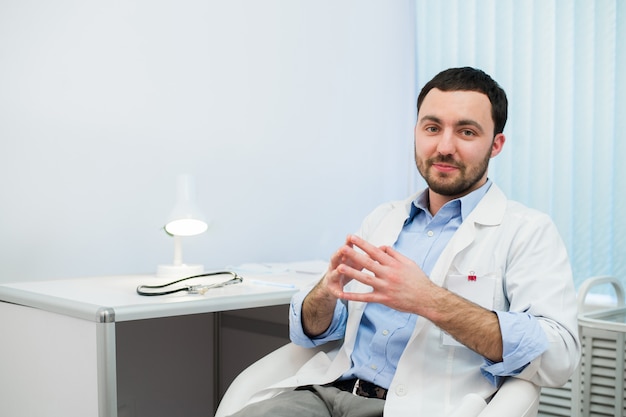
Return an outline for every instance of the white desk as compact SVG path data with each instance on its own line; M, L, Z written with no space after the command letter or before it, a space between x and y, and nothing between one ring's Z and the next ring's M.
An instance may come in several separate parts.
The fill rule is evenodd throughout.
M242 273L243 283L212 289L203 295L177 294L153 297L140 296L135 292L137 285L162 283L167 281L151 276L118 276L18 283L0 285L0 409L0 415L7 416L117 417L119 408L119 417L147 415L133 405L118 404L116 361L121 340L115 340L136 333L135 323L164 323L177 317L202 317L208 313L287 304L297 289L318 279L319 275L287 271L283 273L258 275ZM177 339L173 344L182 346L207 366L202 372L210 373L212 356L217 350L210 351L219 335L215 333L218 329L207 327L205 323L192 324L192 331L180 334L170 331L179 329L179 324L163 329ZM160 369L174 358L164 356L153 357L155 369ZM254 284L254 279L283 284L289 282L293 287ZM169 394L165 392L161 395L154 394L155 405ZM141 348L149 357L152 344ZM212 375L207 374L206 379L211 381ZM202 391L199 395L212 395ZM206 410L207 416L213 410Z

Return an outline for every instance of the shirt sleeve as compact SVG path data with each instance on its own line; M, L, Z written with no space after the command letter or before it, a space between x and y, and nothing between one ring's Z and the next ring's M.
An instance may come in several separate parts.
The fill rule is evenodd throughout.
M504 312L496 311L499 321L503 343L503 362L495 362L487 360L481 368L482 374L495 386L499 386L503 377L519 375L529 363L547 350L549 343L546 335L541 327L538 319L530 314L522 312Z
M347 307L339 300L335 308L332 322L328 329L322 334L314 338L308 337L304 332L301 319L302 305L305 297L312 288L297 293L293 296L290 304L289 321L290 338L293 343L305 347L312 347L320 345L330 341L342 339L345 333L347 318Z

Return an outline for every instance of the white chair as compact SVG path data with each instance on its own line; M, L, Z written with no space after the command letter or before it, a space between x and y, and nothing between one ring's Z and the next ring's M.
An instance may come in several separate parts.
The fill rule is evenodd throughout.
M255 392L293 375L297 370L320 350L329 351L336 347L336 344L329 344L313 349L302 348L291 342L272 352L251 365L236 377L229 387L218 407L215 417L225 417L241 409ZM508 378L504 383L493 398L486 406L483 400L476 395L468 395L459 408L450 417L537 417L540 394L540 388L530 382L514 378Z

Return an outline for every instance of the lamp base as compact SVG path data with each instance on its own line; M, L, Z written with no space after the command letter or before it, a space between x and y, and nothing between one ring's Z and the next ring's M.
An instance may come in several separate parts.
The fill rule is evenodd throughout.
M194 265L182 264L180 265L158 265L157 270L157 277L162 278L179 279L192 276L197 275L204 273L204 265Z

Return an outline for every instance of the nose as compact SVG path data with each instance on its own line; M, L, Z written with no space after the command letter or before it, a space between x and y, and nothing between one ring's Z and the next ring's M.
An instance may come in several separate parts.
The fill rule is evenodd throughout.
M453 155L456 151L455 141L453 133L448 129L444 129L439 137L439 141L437 145L437 152L442 155Z

